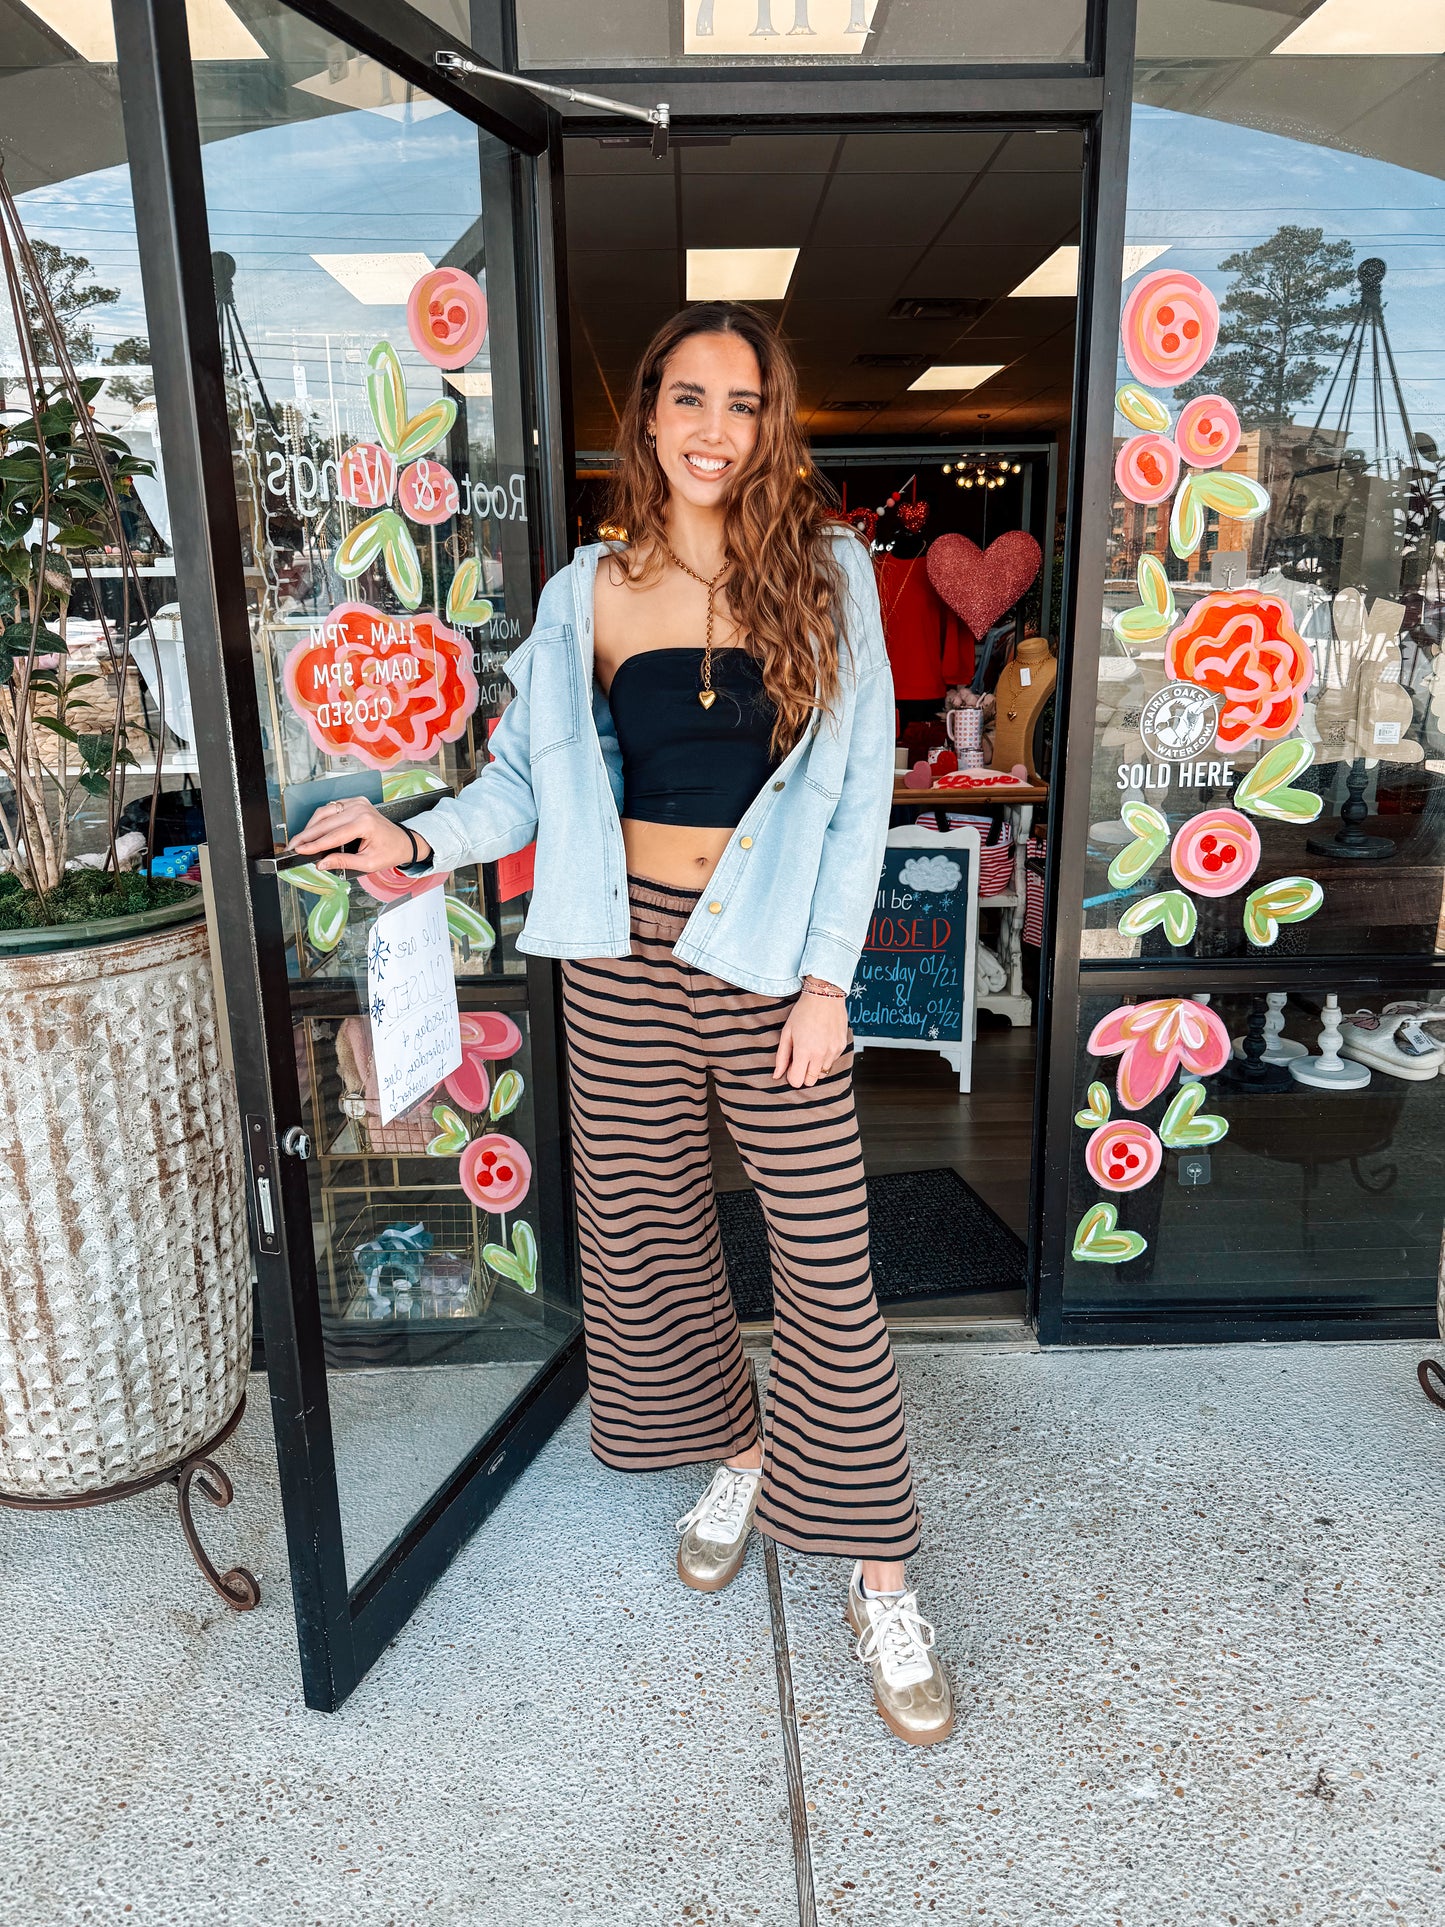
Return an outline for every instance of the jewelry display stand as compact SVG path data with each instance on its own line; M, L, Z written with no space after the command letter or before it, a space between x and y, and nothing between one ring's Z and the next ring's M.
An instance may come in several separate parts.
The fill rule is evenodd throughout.
M1267 1010L1264 1022L1265 1047L1262 1061L1272 1065L1288 1065L1294 1060L1310 1055L1305 1046L1283 1036L1284 1014L1287 997L1286 992L1269 992L1266 997ZM1234 1039L1234 1055L1237 1060L1244 1057L1244 1037Z
M1288 1070L1266 1059L1267 1046L1266 1023L1268 1008L1264 995L1258 995L1253 998L1245 1031L1239 1042L1239 1053L1221 1072L1218 1082L1219 1090L1260 1095L1282 1093L1294 1090L1294 1082Z
M1360 1089L1371 1083L1372 1073L1365 1065L1342 1058L1340 1050L1341 1015L1337 993L1328 993L1321 1016L1321 1048L1318 1055L1305 1054L1293 1060L1289 1066L1292 1077L1300 1084L1323 1089Z
M1359 827L1370 813L1362 797L1369 778L1364 759L1357 758L1352 762L1347 780L1347 796L1340 813L1340 828L1334 837L1308 838L1307 847L1314 854L1357 861L1383 861L1394 855L1396 846L1392 839L1365 834Z

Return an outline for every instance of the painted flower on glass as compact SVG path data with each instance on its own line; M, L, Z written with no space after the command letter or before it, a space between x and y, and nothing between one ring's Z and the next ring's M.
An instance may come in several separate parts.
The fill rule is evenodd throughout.
M1234 407L1227 399L1217 395L1207 395L1191 399L1182 410L1175 428L1175 440L1182 455L1196 470L1214 468L1228 460L1238 447L1241 437L1241 425Z
M460 1155L458 1176L464 1193L478 1208L497 1213L510 1211L524 1199L530 1186L532 1169L528 1155L520 1143L506 1134L492 1131L474 1139Z
M442 743L458 740L477 705L479 695L469 643L431 614L393 617L363 603L341 604L313 626L286 658L283 681L288 697L318 748L328 754L353 756L371 769L386 770L398 764L430 761Z
M1195 276L1176 269L1161 269L1144 276L1127 297L1121 319L1121 337L1126 362L1138 381L1149 386L1172 388L1198 373L1214 348L1219 328L1219 311L1214 296Z
M1261 858L1261 841L1253 824L1242 813L1225 807L1200 812L1184 823L1174 836L1170 859L1175 876L1182 885L1204 897L1224 897L1241 888L1252 876Z
M1085 1148L1085 1162L1090 1174L1101 1188L1117 1192L1133 1191L1150 1182L1160 1169L1163 1154L1160 1142L1154 1131L1144 1124L1128 1121L1105 1123L1092 1133Z
M1231 1040L1223 1022L1208 1006L1189 999L1162 999L1116 1009L1096 1025L1088 1041L1088 1051L1097 1056L1120 1056L1115 1086L1121 1103L1130 1111L1140 1111L1163 1091L1181 1065L1198 1075L1212 1075L1223 1069L1230 1056Z
M1222 699L1217 741L1223 751L1239 750L1253 741L1275 741L1290 735L1300 724L1304 695L1314 680L1314 664L1310 649L1294 627L1289 607L1280 599L1251 590L1214 592L1197 603L1170 636L1166 648L1166 675L1216 692Z
M446 370L460 369L478 353L487 330L487 298L475 278L457 267L439 267L421 276L411 289L407 305L407 329L416 348L431 364Z
M1115 468L1116 482L1120 492L1131 502L1148 505L1161 503L1172 493L1180 475L1180 450L1173 441L1157 433L1142 433L1126 441L1118 452Z

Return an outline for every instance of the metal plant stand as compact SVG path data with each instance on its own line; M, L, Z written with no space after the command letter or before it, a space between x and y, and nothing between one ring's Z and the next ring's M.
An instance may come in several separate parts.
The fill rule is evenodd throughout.
M0 1506L23 1511L61 1511L90 1507L126 1499L168 1483L176 1485L182 1531L191 1554L206 1581L226 1605L237 1612L248 1612L261 1603L260 1583L248 1569L237 1566L221 1574L202 1546L192 1515L191 1498L193 1487L219 1508L231 1504L235 1492L229 1475L208 1456L233 1434L245 1413L245 1395L221 1430L177 1464L142 1478L79 1496L40 1498L0 1493Z

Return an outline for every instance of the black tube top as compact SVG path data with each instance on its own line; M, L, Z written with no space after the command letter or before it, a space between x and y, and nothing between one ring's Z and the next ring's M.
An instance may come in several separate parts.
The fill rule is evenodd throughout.
M634 820L694 827L735 827L777 764L770 743L776 711L764 692L760 663L746 650L737 646L714 652L711 677L717 700L706 710L698 700L703 652L700 647L652 649L629 656L614 673L608 699L622 754L624 781L623 816Z

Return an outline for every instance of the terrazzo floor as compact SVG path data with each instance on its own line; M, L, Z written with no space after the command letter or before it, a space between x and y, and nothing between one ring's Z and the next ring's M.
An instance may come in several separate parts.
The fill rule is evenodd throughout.
M878 1722L840 1619L844 1563L779 1557L808 1858L819 1921L1162 1927L1445 1923L1445 1728L1440 1719L1445 1418L1417 1390L1415 1344L1069 1352L900 1346L927 1535L913 1572L956 1676L962 1715L953 1741L927 1754L904 1750ZM676 1585L671 1524L697 1492L696 1472L629 1480L590 1459L583 1411L572 1414L340 1714L307 1713L300 1696L268 1415L259 1383L243 1428L221 1454L238 1487L229 1515L197 1507L212 1551L260 1571L263 1607L239 1619L211 1600L182 1551L169 1494L65 1516L0 1513L0 1914L9 1927L215 1927L606 1924L798 1923L800 1915L768 1591L759 1547L727 1594L701 1599Z

